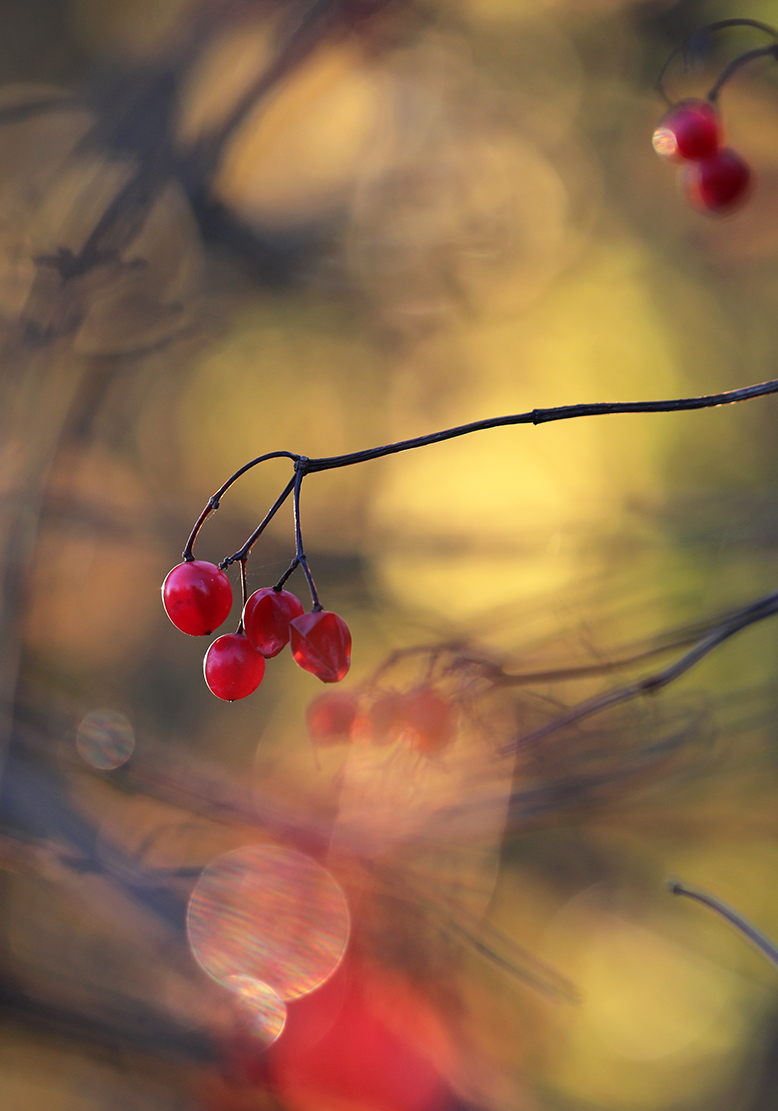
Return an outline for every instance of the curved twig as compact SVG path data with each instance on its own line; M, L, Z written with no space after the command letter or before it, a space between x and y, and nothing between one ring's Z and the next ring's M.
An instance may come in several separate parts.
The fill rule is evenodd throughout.
M655 82L655 89L670 107L674 103L668 95L665 88L664 81L665 76L671 64L680 54L687 58L691 48L701 40L702 36L708 36L722 30L738 27L748 27L766 33L778 43L778 31L770 25L756 20L745 18L732 18L714 22L696 31L673 49L663 65ZM715 99L721 84L721 78L712 91L708 95L709 99Z
M733 925L740 932L775 966L778 967L778 946L768 937L733 908L721 900L700 889L687 886L675 878L670 878L667 882L668 888L673 894L685 896L707 906Z

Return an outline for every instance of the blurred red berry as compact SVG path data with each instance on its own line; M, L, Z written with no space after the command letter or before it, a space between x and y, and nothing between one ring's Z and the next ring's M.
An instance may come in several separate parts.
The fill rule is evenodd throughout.
M751 170L740 156L730 149L724 149L711 158L688 167L683 176L683 181L686 194L691 203L702 210L714 213L723 213L733 210L745 200L751 183Z
M292 654L298 665L318 677L321 681L330 683L341 681L350 670L351 636L347 625L338 615L329 611L321 610L305 614L292 620L290 624Z
M232 603L232 588L226 575L215 565L206 561L192 560L177 565L169 572L162 586L163 605L172 623L183 632L194 636L210 634L228 618Z
M452 743L456 734L456 715L452 706L428 684L403 692L386 692L379 696L366 711L357 716L352 727L352 738L358 743L377 745L388 745L400 740L412 749L430 757L442 751Z
M402 696L400 711L401 734L406 743L413 749L427 756L436 755L449 746L455 738L456 728L456 716L452 706L433 689L426 685L409 691Z
M652 142L655 151L663 157L678 160L699 161L713 157L718 150L720 139L720 123L716 108L708 101L690 99L679 102L667 112L654 132Z
M456 1105L441 1070L453 1066L454 1054L450 1037L430 1005L408 983L365 962L348 960L321 989L289 1005L286 1031L268 1051L269 1074L282 1106L302 1111L446 1111Z
M266 1049L257 1038L237 1030L223 1039L222 1067L203 1082L202 1073L198 1077L198 1097L210 1111L253 1111L268 1107L282 1107L300 1111L453 1111L462 1104L452 1093L445 1076L456 1069L456 1053L452 1038L438 1014L410 981L367 961L348 957L330 979L313 993L289 1002L286 1028L280 1038Z
M354 695L346 692L327 692L314 699L307 708L306 719L309 734L314 743L321 745L333 745L349 741L352 727L358 711L358 701Z
M204 659L204 674L207 685L215 696L226 701L232 701L246 697L258 688L263 678L265 670L265 658L254 649L243 634L227 634L218 638L209 646Z
M290 636L289 621L304 614L304 609L298 598L290 592L268 587L254 592L246 602L243 613L243 624L245 633L253 648L267 658L275 657L289 641Z
M364 713L357 715L352 728L352 739L357 743L379 746L392 744L398 738L401 709L402 695L394 690L380 695Z

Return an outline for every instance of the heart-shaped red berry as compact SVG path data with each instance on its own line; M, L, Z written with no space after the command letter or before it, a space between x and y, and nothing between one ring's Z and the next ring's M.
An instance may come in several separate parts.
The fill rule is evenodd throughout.
M305 614L292 620L290 624L292 654L298 665L318 677L321 681L329 683L341 681L350 669L351 635L347 625L338 615L329 611L321 610Z

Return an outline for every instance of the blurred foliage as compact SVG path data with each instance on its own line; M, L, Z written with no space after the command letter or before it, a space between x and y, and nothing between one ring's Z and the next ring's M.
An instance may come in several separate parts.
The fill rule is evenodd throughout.
M430 667L458 712L457 742L433 761L391 745L313 748L304 710L321 689L285 655L270 663L261 690L241 704L218 704L201 682L202 643L183 638L164 618L157 592L207 497L247 459L274 449L329 456L499 414L579 401L632 400L716 392L772 377L778 332L778 71L767 64L743 71L722 96L728 139L757 170L750 204L729 220L707 220L687 208L649 143L661 106L651 84L681 37L710 20L741 15L778 23L778 3L600 0L287 0L39 0L5 5L0 68L0 300L4 368L0 403L2 804L0 1105L5 1108L406 1111L406 1105L300 1089L282 1052L236 1066L234 1008L192 961L183 927L186 900L200 870L225 851L270 839L325 857L352 904L354 946L371 985L366 1014L443 1076L448 1105L531 1111L768 1111L778 1093L778 981L735 933L664 891L668 872L713 891L778 936L776 772L778 625L749 628L659 694L560 731L510 760L498 750L584 699L654 667L648 658L611 675L607 662L673 643L672 634L775 588L778 488L774 399L697 413L606 418L496 431L305 479L301 506L306 548L324 604L347 618L356 648L347 687L364 700L429 681ZM216 562L237 549L281 490L289 472L276 460L242 478L201 533L196 554ZM247 565L250 590L275 582L294 553L291 512L281 512ZM121 769L104 771L83 740L92 721L134 732L135 753ZM707 72L669 75L673 95L699 95L723 63L752 41L742 30L723 37ZM106 226L91 268L64 278L78 251ZM296 48L267 87L254 86L300 27ZM542 672L524 686L495 677Z

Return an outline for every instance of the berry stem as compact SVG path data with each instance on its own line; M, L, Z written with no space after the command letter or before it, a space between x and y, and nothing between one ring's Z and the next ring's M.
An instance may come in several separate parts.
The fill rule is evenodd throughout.
M286 570L273 588L274 590L279 591L283 588L286 582L299 564L299 560L296 555Z
M247 557L245 556L238 561L240 565L240 573L242 597L242 607L245 607L248 597L247 577L246 572Z
M308 565L303 546L299 504L302 482L308 468L309 460L305 457L299 457L295 464L294 493L293 505L294 509L294 519L296 550L295 560L302 568L308 584L312 603L312 612L318 612L323 608L319 600L314 581Z
M275 451L256 458L245 464L228 479L211 497L201 513L192 530L182 555L185 562L193 559L193 546L204 522L219 507L222 496L244 473L261 463L274 458L288 458L295 462L299 457L287 451ZM248 554L252 545L292 491L294 484L292 480L258 527L243 547L220 565L222 569Z
M240 549L224 560L219 566L223 569L230 565L235 561L246 560L254 544L269 523L293 491L295 481L293 477L286 485L274 504L258 526Z
M668 888L673 894L685 896L699 902L713 910L733 925L774 965L778 967L778 948L774 942L735 910L724 902L702 890L687 886L674 878L667 881Z

